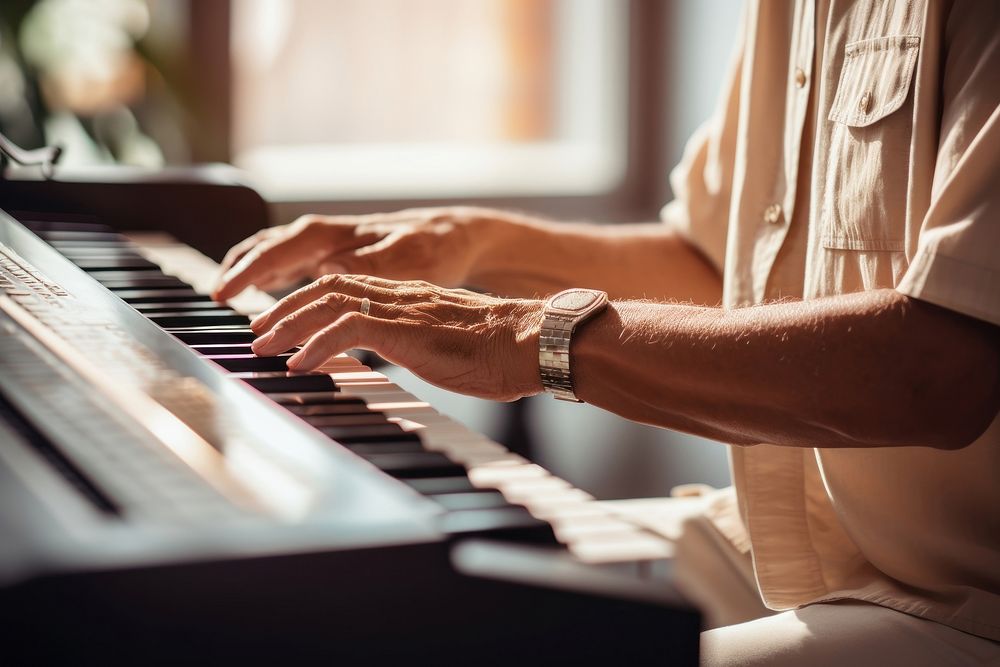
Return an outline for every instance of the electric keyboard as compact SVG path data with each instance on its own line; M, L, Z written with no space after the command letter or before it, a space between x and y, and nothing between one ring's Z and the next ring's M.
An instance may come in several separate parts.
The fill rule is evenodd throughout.
M130 627L133 649L156 645L165 657L191 654L176 637L250 655L284 655L293 640L298 657L424 659L428 662L506 661L543 655L674 658L682 665L697 656L698 617L664 581L643 581L641 574L663 569L671 544L609 513L587 493L443 415L352 356L340 355L315 374L289 374L284 356L254 356L248 316L270 305L270 296L251 292L223 306L206 297L217 267L210 259L163 234L123 234L103 224L0 214L0 465L3 533L11 537L0 551L1 619L29 633L62 617L59 632L74 648L93 650ZM83 599L97 620L84 623L65 601ZM324 632L333 617L346 624Z

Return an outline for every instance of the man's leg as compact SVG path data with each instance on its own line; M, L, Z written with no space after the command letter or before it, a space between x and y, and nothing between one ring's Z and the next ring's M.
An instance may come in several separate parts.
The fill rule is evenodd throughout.
M818 604L736 625L709 630L701 635L701 662L704 667L756 666L779 667L792 666L829 667L891 667L896 665L938 667L974 665L1000 665L1000 644L939 624L861 601L841 601L833 603Z

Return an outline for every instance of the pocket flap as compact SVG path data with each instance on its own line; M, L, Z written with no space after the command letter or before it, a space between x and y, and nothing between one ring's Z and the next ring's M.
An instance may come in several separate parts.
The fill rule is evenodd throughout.
M897 110L907 98L919 50L920 37L915 36L895 36L871 39L850 43L845 48L845 57L837 90L829 116L829 120L856 127L868 126Z

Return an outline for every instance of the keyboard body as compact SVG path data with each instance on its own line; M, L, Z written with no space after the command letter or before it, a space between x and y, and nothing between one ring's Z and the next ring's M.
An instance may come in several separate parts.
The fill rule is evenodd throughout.
M414 441L428 449L426 434L409 430L428 410L349 356L336 359L315 382L334 382L317 390L279 372L240 370L245 355L205 352L240 338L242 317L184 301L152 302L134 295L168 283L132 257L109 254L48 224L34 223L47 242L9 215L0 212L0 565L0 618L14 654L46 661L174 662L185 659L345 660L375 663L415 659L422 664L539 662L552 658L696 661L699 617L668 585L651 586L619 569L585 563L509 503L511 485L496 484L449 496L503 504L451 511L415 482L453 479L411 449ZM475 441L433 418L425 419L451 440L433 447L483 471L480 481L531 467ZM207 346L182 342L211 332L222 336ZM303 421L314 402L332 413ZM366 410L340 414L363 398ZM412 454L421 473L403 466ZM184 303L189 310L171 311L169 303Z

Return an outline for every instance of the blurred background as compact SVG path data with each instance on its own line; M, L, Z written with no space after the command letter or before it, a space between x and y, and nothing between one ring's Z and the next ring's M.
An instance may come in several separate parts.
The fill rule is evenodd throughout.
M531 211L555 218L612 223L655 220L659 207L671 197L667 177L691 131L711 113L732 48L740 0L4 0L0 5L0 131L27 148L60 143L67 166L115 163L151 167L225 161L241 168L270 204L272 224L285 223L304 213L352 213L461 202ZM543 396L505 406L452 395L396 370L392 378L448 414L530 456L560 476L604 499L666 495L673 485L692 481L722 486L730 479L724 446L697 438L633 424L593 407L564 404Z

